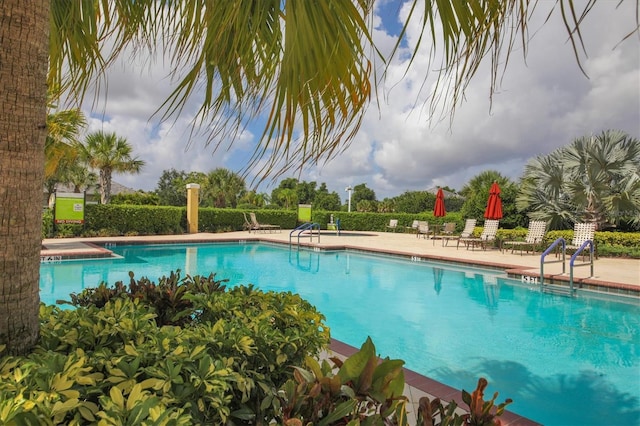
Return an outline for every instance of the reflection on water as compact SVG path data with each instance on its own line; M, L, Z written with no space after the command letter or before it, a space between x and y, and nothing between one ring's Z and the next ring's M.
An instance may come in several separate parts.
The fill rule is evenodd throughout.
M490 393L500 391L500 400L509 397L514 399L511 410L545 424L592 424L603 419L625 419L629 425L639 418L640 370L640 317L637 304L581 297L573 299L539 292L537 286L525 286L497 272L457 266L339 251L333 252L287 249L257 244L218 244L191 246L118 247L114 250L124 258L43 264L41 268L41 297L49 303L102 282L127 281L130 269L139 277L145 276L153 280L178 269L191 275L216 273L216 279L230 279L228 285L253 284L264 290L296 292L313 304L325 315L333 337L357 347L370 335L381 355L405 359L407 367L454 387L471 390L481 375L490 381ZM607 412L610 416L592 415Z

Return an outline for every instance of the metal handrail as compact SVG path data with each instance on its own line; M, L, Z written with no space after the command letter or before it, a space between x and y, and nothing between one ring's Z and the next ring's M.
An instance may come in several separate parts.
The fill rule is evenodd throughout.
M574 266L585 266L590 265L590 277L594 277L594 253L595 249L593 240L586 240L575 252L572 256L570 260L570 288L573 293L573 270ZM586 247L586 246L590 246L589 254L590 258L589 262L580 263L576 265L574 265L575 260L581 253Z
M566 243L565 238L559 237L542 253L540 263L540 286L544 285L544 263L558 263L562 262L562 273L564 274L566 270L565 260L566 256ZM549 261L545 262L544 258L559 244L562 244L562 259L555 261Z
M309 230L311 231L309 236L311 241L312 241L314 233L313 230L317 228L318 244L320 241L320 227L318 223L313 223L307 222L297 227L290 232L289 243L291 247L291 242L294 231L298 231L298 236L297 234L298 240L297 242L300 246L300 237L303 232Z

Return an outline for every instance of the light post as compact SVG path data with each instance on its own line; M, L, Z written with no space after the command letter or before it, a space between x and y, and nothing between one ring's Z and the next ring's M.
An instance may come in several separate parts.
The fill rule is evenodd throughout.
M351 212L351 194L353 189L351 186L347 186L345 189L346 192L348 192L348 212Z

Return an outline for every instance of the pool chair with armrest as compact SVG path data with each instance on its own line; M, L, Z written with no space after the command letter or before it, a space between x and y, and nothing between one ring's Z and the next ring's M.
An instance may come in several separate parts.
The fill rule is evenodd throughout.
M466 219L464 228L462 232L458 235L449 235L443 236L443 244L448 247L448 242L453 239L458 240L458 246L460 238L468 238L472 236L476 226L477 220L475 219Z
M427 221L418 221L417 233L416 234L418 238L419 238L421 234L426 239L429 233L429 225Z
M279 225L263 224L259 223L254 212L250 212L251 223L254 230L266 232L266 231L273 232L278 231L279 233L281 229Z
M534 254L538 248L541 247L546 231L546 221L530 221L528 231L524 241L504 241L501 246L501 250L506 250L510 245L512 254L516 248L520 248L520 255L522 255L524 249L528 253L530 249Z
M593 242L594 251L594 255L597 259L597 254L594 237L595 235L595 223L576 223L574 226L574 234L571 243L566 245L566 250L574 252L580 248L582 244L589 240ZM588 246L582 253L583 258L589 253Z
M466 247L468 251L470 246L472 250L476 247L480 247L485 251L489 242L495 240L499 224L499 220L495 220L487 219L484 223L484 227L480 237L475 238L473 237L462 238L458 239L457 249L461 241Z
M246 213L244 211L243 213L244 221L243 226L243 230L247 230L249 233L253 229L253 225L252 224L247 217Z
M396 219L391 219L386 227L386 231L391 230L396 233L396 229L398 228L398 220Z

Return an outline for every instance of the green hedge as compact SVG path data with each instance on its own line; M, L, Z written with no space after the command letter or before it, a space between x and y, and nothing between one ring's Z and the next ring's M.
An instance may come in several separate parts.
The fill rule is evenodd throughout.
M53 219L50 209L45 209L43 215L42 234L43 238L52 237L93 236L183 234L187 230L186 207L135 205L114 205L90 204L86 206L85 225L64 225L53 227ZM243 230L245 212L248 217L248 211L235 209L200 208L198 218L198 232L225 232ZM260 210L256 215L259 222L267 224L275 224L284 229L291 229L296 226L297 216L296 211L278 210Z
M181 224L182 217L186 215L186 208L163 206L114 205L90 204L86 206L85 231L91 231L98 232L102 230L112 230L121 235L134 234L146 235L163 234L173 234L182 233L184 229Z
M603 231L597 231L594 235L595 246L599 256L626 257L640 258L640 233ZM510 240L517 241L526 239L527 228L518 228L510 230L499 229L496 238L499 241L505 241ZM543 247L548 247L556 240L562 236L569 244L573 238L573 230L554 230L546 233L543 242ZM482 227L477 227L474 234L480 235L482 231Z
M199 232L222 232L243 230L244 220L243 212L249 219L249 211L234 209L204 208L199 208L198 227ZM297 212L289 210L260 210L255 212L258 223L278 225L283 229L292 229L296 226L297 216ZM183 225L186 230L186 208L183 220Z

